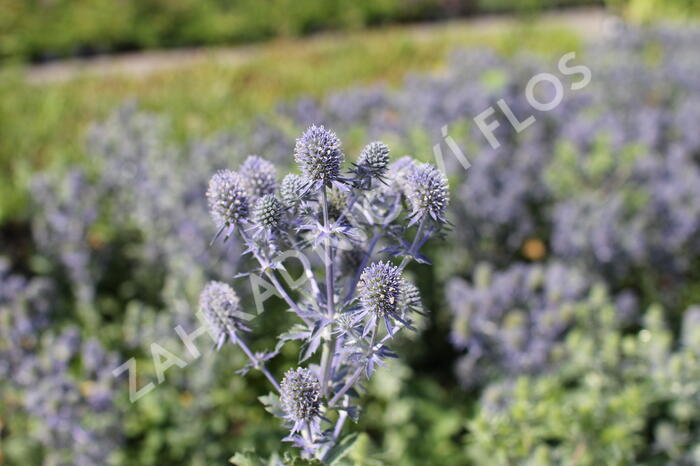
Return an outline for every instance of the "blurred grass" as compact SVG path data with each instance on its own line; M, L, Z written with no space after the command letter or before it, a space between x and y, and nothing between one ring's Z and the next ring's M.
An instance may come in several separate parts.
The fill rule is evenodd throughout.
M697 21L700 17L700 1L694 0L606 0L606 5L612 10L620 12L626 19L634 23L651 24L660 20L680 22Z
M253 57L228 64L212 57L199 62L142 76L112 75L84 75L64 82L33 84L26 80L26 70L18 67L0 70L0 222L26 220L27 184L33 173L40 169L59 170L70 163L89 160L83 150L84 134L90 122L102 118L127 99L136 97L143 108L168 115L179 138L203 136L219 130L237 126L254 116L270 111L279 101L301 95L321 96L332 90L365 83L383 81L391 85L399 82L408 70L436 70L444 63L449 51L458 46L489 46L507 55L523 49L546 55L578 49L581 41L576 34L556 25L553 20L543 21L512 24L475 30L458 23L445 23L439 26L404 28L397 27L360 33L334 34L303 40L281 40L260 46Z
M68 56L82 56L119 51L203 45L244 43L278 37L296 37L326 30L353 30L385 24L432 20L489 12L511 12L538 11L549 8L587 4L601 4L603 0L412 0L408 2L400 0L183 0L4 0L0 4L0 60L40 60Z

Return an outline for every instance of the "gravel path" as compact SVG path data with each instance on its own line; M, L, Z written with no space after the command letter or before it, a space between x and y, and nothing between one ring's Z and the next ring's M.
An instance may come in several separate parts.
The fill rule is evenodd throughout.
M132 77L141 77L157 72L191 66L207 60L212 60L234 66L249 62L266 44L225 47L190 48L161 51L148 51L91 58L77 58L30 66L26 71L27 81L37 84L65 82L80 76L98 76L121 75ZM565 27L579 34L585 39L596 39L609 35L618 20L604 9L586 8L547 13L540 18L549 25ZM447 32L451 29L469 28L475 31L486 33L493 32L516 24L517 20L511 16L499 15L404 26L396 26L418 40L426 40L438 31ZM330 40L343 34L341 31L321 34L312 37L293 40L299 43Z

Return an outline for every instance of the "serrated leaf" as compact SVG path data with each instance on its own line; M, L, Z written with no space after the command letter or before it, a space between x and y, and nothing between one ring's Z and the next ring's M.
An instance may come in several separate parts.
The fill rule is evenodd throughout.
M279 396L276 394L271 392L267 395L258 397L258 400L265 406L265 410L277 417L284 417L284 413L281 407Z
M276 351L279 351L286 342L294 340L302 340L306 339L311 335L311 331L300 325L296 325L288 331L283 333L278 336L278 342L275 348Z
M320 346L321 340L321 335L319 334L318 336L312 339L304 345L300 360L298 361L301 363L313 356Z

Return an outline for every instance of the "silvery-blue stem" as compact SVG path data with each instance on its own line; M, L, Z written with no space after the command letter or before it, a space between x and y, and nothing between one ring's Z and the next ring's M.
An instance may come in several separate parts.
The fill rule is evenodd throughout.
M250 360L254 367L262 372L275 388L279 393L281 390L280 385L276 379L268 370L265 366L252 352L247 345L235 332L231 332L230 334L232 342L240 347L246 355Z
M313 273L311 269L304 266L304 273L307 279L310 283L314 296L320 295L320 288ZM293 249L300 252L303 249L298 243L289 233L287 236Z
M348 414L346 410L341 410L339 414L339 417L334 428L333 435L333 442L337 441L338 438L345 422L348 416ZM346 403L345 402L344 407L346 407Z
M309 322L302 316L302 312L300 308L296 303L289 295L276 277L269 269L265 269L264 272L279 294L292 309L307 323ZM245 230L242 227L238 229L241 237L249 248L260 265L263 266L264 261L255 247L250 240Z
M361 374L364 367L361 363L356 369L352 376L346 382L343 386L333 397L328 403L329 407L333 408L336 402L352 387L361 375Z
M416 253L416 248L419 241L422 235L426 220L426 217L423 217L420 222L414 238L409 250L409 254L404 257L398 268L401 272L405 268L408 263Z
M351 377L341 389L337 392L329 403L329 406L333 406L341 396L343 396L348 389L352 387L357 380L361 374L364 365L358 365L356 370ZM377 328L376 326L372 329L371 336L369 346L367 352L368 357L373 353L377 332Z
M326 289L326 302L328 318L333 320L335 316L335 309L333 285L334 281L334 270L332 256L332 250L331 240L329 234L329 222L327 192L325 185L322 189L322 204L324 228L326 236L325 241L325 253L324 253ZM335 351L335 334L332 329L333 321L326 330L330 333L330 338L324 342L321 365L321 387L323 395L327 393L332 370L332 362Z

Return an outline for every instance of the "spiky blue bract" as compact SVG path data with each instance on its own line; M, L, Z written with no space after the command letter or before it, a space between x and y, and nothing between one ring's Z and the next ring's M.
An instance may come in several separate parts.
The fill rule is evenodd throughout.
M322 126L311 125L296 141L294 152L296 161L302 171L312 183L319 186L324 185L329 185L340 178L340 170L344 159L344 155L341 149L341 142L334 132L328 130Z
M280 222L282 211L282 204L273 194L267 194L260 198L256 203L253 210L253 219L255 223L261 227L269 230L277 228Z
M412 211L412 215L416 220L428 215L437 222L443 223L447 222L444 216L449 200L449 192L447 180L444 174L432 165L428 163L424 163L417 166L409 172L406 181L407 183L406 192Z
M248 217L249 205L249 197L244 187L239 174L231 170L225 169L215 173L210 180L206 195L208 200L211 215L218 227L222 227L236 224Z
M204 288L200 295L199 302L199 306L211 328L216 334L216 341L217 349L235 334L236 330L250 331L244 324L242 318L243 314L240 307L240 301L234 290L226 283L215 281L210 281Z
M275 167L272 163L255 155L250 155L244 161L239 170L242 182L249 196L255 198L274 193L277 186L277 176Z
M378 317L394 316L396 313L402 283L401 272L399 268L388 262L379 261L370 265L363 270L358 285L358 290L361 304L364 311L373 313Z
M281 383L281 395L280 399L282 408L288 420L294 423L293 432L298 430L304 426L314 422L320 414L321 400L321 389L319 381L317 377L313 372L306 368L299 367L295 369L291 369L286 372L284 378Z

